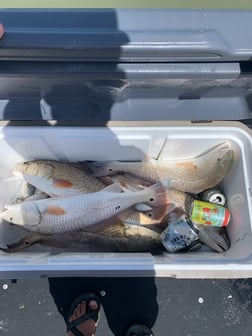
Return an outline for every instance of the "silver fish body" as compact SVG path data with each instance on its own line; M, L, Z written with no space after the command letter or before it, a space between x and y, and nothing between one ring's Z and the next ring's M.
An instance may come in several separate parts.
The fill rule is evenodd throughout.
M117 252L148 252L163 248L162 247L160 235L148 229L132 225L128 226L121 223L120 225L124 227L125 231L120 231L114 236L109 236L107 229L101 228L96 232L78 231L80 232L71 232L62 234L48 235L40 233L32 233L12 244L8 244L6 248L0 248L3 252L17 252L25 249L35 244L39 243L46 246L68 249L77 249L83 251Z
M119 214L123 211L138 203L147 203L157 207L161 204L167 204L167 194L163 185L160 183L140 191L129 193L121 193L121 189L120 185L112 185L96 193L72 195L66 197L52 198L30 202L22 202L24 203L6 206L7 210L2 213L2 218L7 221L14 224L21 225L27 230L41 232L47 234L61 233L78 230L82 228L96 223Z
M89 193L98 191L103 189L105 186L102 182L88 174L88 168L83 165L82 166L73 163L67 162L48 160L37 160L33 161L27 161L16 164L13 174L24 179L24 180L52 197L81 193Z
M119 183L122 187L125 192L128 191L137 191L142 190L146 187L148 187L154 184L143 179L135 177L129 174L124 174L120 173L122 174L115 174L115 175L99 177L99 180L106 185L109 185L113 183Z
M160 213L156 208L153 214L151 208L143 204L137 204L135 208L139 211L136 211L130 215L132 216L125 217L123 212L121 215L122 220L127 221L131 221L137 224L154 224L158 221L160 222L164 217L163 208ZM120 183L124 191L132 191L143 190L144 187L152 185L154 183L146 182L141 179L133 177L127 174L117 174L112 176L103 178L101 179L104 184L110 185L114 183ZM184 212L188 214L189 212L194 198L189 194L179 190L172 188L167 187L167 193L168 197L170 206L166 210L168 215L171 211L171 205L173 205L172 209L173 208L180 208ZM156 222L150 222L152 218Z
M144 162L121 162L117 161L107 162L95 162L89 167L93 172L93 176L95 177L111 175L118 173L128 173L154 183L161 180L170 180L170 187L178 190L197 194L205 190L215 186L224 178L231 168L233 161L233 151L228 143L222 143L222 144L211 149L192 159L170 160L152 160Z

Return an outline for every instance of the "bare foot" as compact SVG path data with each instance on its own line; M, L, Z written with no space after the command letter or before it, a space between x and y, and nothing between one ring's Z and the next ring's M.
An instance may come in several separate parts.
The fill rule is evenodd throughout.
M2 38L5 32L5 31L4 27L2 23L0 23L0 40Z
M83 335L88 336L92 336L95 334L96 326L94 320L90 319L88 320L83 322L78 325L77 328ZM79 304L78 305L75 309L69 320L69 322L73 322L74 321L80 317L86 314L87 308L87 303L84 301ZM89 303L89 309L91 310L95 310L98 308L98 304L95 300L91 300ZM74 336L74 334L73 333L69 331L67 335L68 336Z

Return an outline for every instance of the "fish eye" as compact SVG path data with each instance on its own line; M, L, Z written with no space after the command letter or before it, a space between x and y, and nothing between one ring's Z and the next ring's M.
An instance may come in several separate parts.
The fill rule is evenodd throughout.
M150 198L150 200L148 201L153 202L154 200L154 198Z
M29 242L27 241L26 240L25 245L29 245Z
M11 216L10 218L11 222L13 219Z
M148 217L150 217L151 219L152 215L151 213L150 213L148 213Z
M112 172L113 171L112 168L109 168L108 171Z
M217 158L217 161L220 162L222 160L219 158Z

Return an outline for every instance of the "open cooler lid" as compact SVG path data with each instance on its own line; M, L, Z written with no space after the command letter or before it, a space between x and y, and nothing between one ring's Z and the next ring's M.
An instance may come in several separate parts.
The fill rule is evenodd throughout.
M181 10L133 9L66 10L1 10L0 21L4 24L6 32L0 43L0 119L15 120L65 120L91 122L142 120L246 120L251 118L250 108L252 87L251 74L252 40L252 11Z
M6 26L6 36L1 42L0 59L27 60L85 61L148 62L168 62L181 61L186 62L191 61L224 62L250 60L252 56L252 37L250 33L252 29L251 11L206 10L179 10L157 9L98 9L36 10L1 10L0 21Z

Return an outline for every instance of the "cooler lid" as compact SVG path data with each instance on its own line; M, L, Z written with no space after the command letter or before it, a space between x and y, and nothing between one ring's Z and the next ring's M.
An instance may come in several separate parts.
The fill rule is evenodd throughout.
M143 9L52 10L1 10L0 17L6 32L0 43L0 119L15 120L66 120L90 122L141 120L238 120L251 118L252 84L251 68L252 46L252 11L185 10Z
M91 10L87 9L31 10L2 10L0 14L0 20L6 28L6 34L0 45L0 59L30 60L85 61L155 62L196 61L218 62L250 60L252 56L252 37L250 33L252 29L252 11L226 10L192 10L146 9L101 9Z

